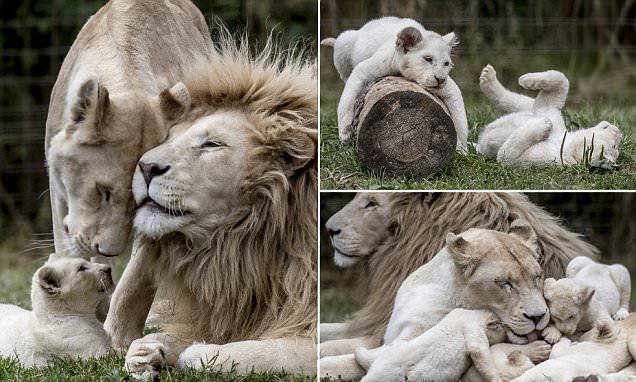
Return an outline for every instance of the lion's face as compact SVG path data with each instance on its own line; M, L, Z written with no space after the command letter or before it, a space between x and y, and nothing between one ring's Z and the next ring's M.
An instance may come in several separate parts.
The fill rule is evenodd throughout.
M161 145L147 152L141 157L133 178L133 191L135 202L139 206L134 220L134 227L150 237L157 238L174 231L187 232L197 226L212 227L227 216L237 207L243 203L241 195L241 183L244 178L249 160L249 152L256 145L251 138L251 124L244 115L237 111L222 111L198 119L193 124L183 123L172 128L168 140Z
M534 249L535 236L533 231L525 222L519 221L513 222L510 233L479 229L471 229L458 236L451 233L447 235L447 248L460 272L463 293L462 300L470 309L484 309L493 311L510 331L507 335L511 341L518 343L528 343L527 336L536 330L542 330L547 325L549 318L547 306L543 296L543 272L537 261L537 255Z
M326 224L334 250L334 262L340 267L348 267L373 254L378 246L390 235L389 223L390 211L389 201L390 193L357 193L353 200L329 219Z
M398 34L398 38L396 44L398 52L401 53L399 66L401 74L406 78L410 79L416 82L426 89L439 89L445 82L453 65L451 55L452 48L458 44L458 40L452 32L444 36L428 31L421 33L415 28L410 27L404 29Z
M32 297L35 305L51 310L58 308L71 308L75 311L93 313L102 299L115 287L110 266L91 262L83 259L52 254L47 262L33 275L32 288Z
M59 251L76 256L88 257L97 255L112 256L118 255L126 248L130 231L133 206L130 184L137 160L144 148L143 129L152 130L158 123L144 97L133 94L120 95L111 97L105 89L94 80L87 80L80 88L76 99L68 112L69 120L64 128L52 137L47 155L54 217L56 228L56 246Z
M565 335L571 335L575 333L578 325L583 316L585 308L594 295L595 289L582 285L575 280L566 278L557 280L550 278L545 280L545 297L549 307L551 319L557 329Z

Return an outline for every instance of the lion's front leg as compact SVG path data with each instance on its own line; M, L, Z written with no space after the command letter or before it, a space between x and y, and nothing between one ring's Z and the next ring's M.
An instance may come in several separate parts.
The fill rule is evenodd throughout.
M150 247L143 247L133 251L133 255L128 263L111 299L109 312L103 326L111 337L113 348L125 350L132 341L142 336L145 321L153 301L156 291L155 283L151 274L148 270L148 265L154 254Z
M464 103L460 88L457 85L452 78L448 77L444 85L437 93L437 94L447 107L456 131L457 141L456 150L462 152L467 152L467 147L468 125Z
M125 361L127 370L137 379L146 373L151 376L155 375L171 366L175 366L180 355L191 343L183 341L173 336L163 333L153 333L141 338L137 339L132 342L127 352Z
M308 337L256 340L235 342L222 345L206 344L195 344L187 348L178 358L177 367L181 369L188 368L200 369L207 366L220 369L229 370L234 366L236 371L242 374L246 374L252 372L284 371L295 374L316 375L316 367L317 351L315 341Z
M329 377L344 380L349 380L361 378L367 373L359 364L356 360L354 354L347 354L343 355L320 358L320 377Z
M357 348L362 347L370 349L380 346L380 343L372 338L373 337L360 337L327 341L321 343L320 352L321 357L353 353Z

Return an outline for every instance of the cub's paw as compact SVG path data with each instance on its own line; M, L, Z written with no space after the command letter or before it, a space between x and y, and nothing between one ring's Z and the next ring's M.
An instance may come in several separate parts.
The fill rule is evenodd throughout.
M542 336L547 343L554 344L558 342L561 338L561 333L559 330L552 326L547 326L542 332Z
M341 142L346 143L350 142L353 130L351 125L353 116L351 112L347 112L339 118L338 127L339 134L339 138Z
M524 354L527 355L534 364L537 364L544 361L548 359L551 351L551 346L545 341L535 341L528 344L524 350Z
M624 320L629 316L629 312L625 309L622 308L620 309L611 317L615 320Z
M132 342L126 355L126 369L131 373L134 378L146 378L146 376L153 377L157 375L162 370L167 368L164 345L160 342L141 338Z
M597 320L594 325L594 326L598 333L597 336L598 339L609 339L613 338L618 335L619 329L612 320L605 319L603 320Z
M528 73L519 77L519 85L528 90L550 90L561 87L567 86L568 81L564 74L558 71L550 70L550 71L535 73Z
M480 85L484 84L488 84L492 82L497 80L495 68L492 65L488 64L482 70L479 78L480 82Z

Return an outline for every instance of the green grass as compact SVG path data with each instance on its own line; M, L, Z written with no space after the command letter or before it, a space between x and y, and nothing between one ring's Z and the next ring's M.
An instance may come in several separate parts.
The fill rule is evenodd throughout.
M440 174L423 179L395 178L388 178L379 173L363 169L353 147L348 144L342 144L338 138L334 96L323 97L321 112L321 186L322 190L339 189L376 189L399 190L424 189L442 190L471 189L540 190L612 189L636 189L636 106L619 107L607 106L592 107L573 110L566 109L564 113L567 127L573 129L592 126L604 119L621 128L624 138L618 162L619 166L618 170L602 170L581 165L565 167L560 166L521 168L505 167L493 160L477 154L474 148L470 148L468 155L455 154ZM494 108L483 101L469 102L467 99L467 115L469 123L469 142L476 142L480 130L499 115Z
M65 381L81 382L106 381L110 382L125 381L134 381L124 368L124 354L114 352L109 355L97 359L81 361L77 360L56 360L50 363L48 367L39 369L21 367L14 359L0 358L0 382L13 381L17 382L34 381L61 382ZM30 309L30 288L32 275L46 260L48 254L47 250L38 250L24 251L24 242L12 245L0 245L0 303L16 304L26 309ZM311 377L278 373L254 373L244 376L239 375L233 371L227 372L216 371L209 367L207 370L197 371L193 370L185 371L172 370L163 372L157 377L157 381L191 382L198 381L218 382L222 381L239 382L314 382L316 377ZM121 274L124 261L120 261L115 267L116 273ZM39 243L31 246L38 247Z

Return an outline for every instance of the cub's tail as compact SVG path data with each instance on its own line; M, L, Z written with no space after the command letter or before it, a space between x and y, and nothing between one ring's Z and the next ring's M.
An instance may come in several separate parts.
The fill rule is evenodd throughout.
M320 44L324 46L334 47L335 45L336 39L331 37L327 38L326 38L321 41Z

